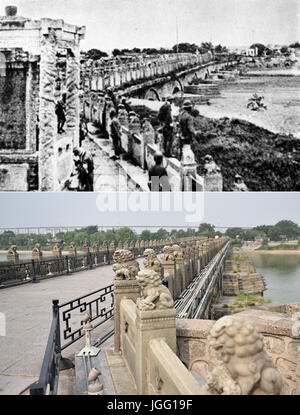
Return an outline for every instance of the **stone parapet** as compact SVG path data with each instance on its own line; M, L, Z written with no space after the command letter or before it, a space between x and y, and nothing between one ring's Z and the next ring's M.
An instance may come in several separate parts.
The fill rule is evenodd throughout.
M123 299L133 300L134 304L139 296L140 289L137 281L133 279L131 280L114 280L114 317L115 325L114 346L115 352L121 351L120 350L120 304Z

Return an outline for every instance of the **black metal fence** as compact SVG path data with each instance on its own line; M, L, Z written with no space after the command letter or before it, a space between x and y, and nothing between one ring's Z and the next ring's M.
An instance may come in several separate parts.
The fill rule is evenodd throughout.
M40 374L38 381L30 385L30 395L35 395L56 394L58 386L59 372L63 364L62 351L81 338L84 334L82 328L82 322L80 314L86 311L90 314L92 321L98 320L96 324L94 324L94 328L98 327L113 316L114 312L114 302L113 285L110 285L60 305L58 300L53 300L53 317L47 344Z
M91 252L74 256L70 255L63 256L59 258L51 256L45 258L41 260L21 260L17 263L7 262L0 263L0 288L32 282L38 282L43 279L49 278L89 269L110 264L113 262L113 257L114 251L106 250L108 251ZM143 255L144 248L132 248L130 250L135 258ZM157 252L161 249L158 247L151 247Z

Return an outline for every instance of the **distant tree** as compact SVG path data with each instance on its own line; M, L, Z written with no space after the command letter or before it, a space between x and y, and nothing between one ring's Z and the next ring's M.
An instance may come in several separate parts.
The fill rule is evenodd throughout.
M296 49L300 48L300 44L298 41L290 45L291 48L298 48Z
M135 232L133 232L131 228L127 227L125 227L118 229L116 232L116 237L117 241L125 242L127 239L127 241L136 240L136 236Z
M228 228L225 233L225 236L227 236L233 239L235 239L238 235L240 236L242 235L244 230L242 228L238 227L234 227L232 228Z
M298 238L300 235L300 229L298 225L294 222L289 220L281 220L283 221L279 221L274 227L274 228L280 235L284 235L288 238Z
M122 54L121 50L117 49L115 49L112 51L112 55L115 57L121 55L122 55Z
M86 57L89 59L97 60L103 57L108 57L108 55L107 53L97 49L91 49L86 53Z
M155 240L165 239L169 237L168 232L167 233L166 229L160 228L157 232L153 233L152 237L153 237L154 241Z
M279 229L275 227L271 227L273 228L269 231L269 235L268 235L270 240L273 241L280 241L282 239L281 235L282 235Z
M242 236L243 240L254 241L255 239L259 234L259 232L254 229L249 229L245 230L242 234Z
M85 227L80 229L80 232L87 232L88 235L94 234L94 233L98 232L98 226L94 225L95 226L91 226Z
M177 46L177 44L173 46L172 50L174 51L172 52L177 52L177 49L179 53L196 53L197 49L198 51L198 46L194 44L186 43L179 43Z
M213 225L206 223L201 223L199 226L197 234L199 235L211 237L215 236L215 232L214 227Z
M201 45L201 50L203 50L205 52L209 51L214 49L214 47L212 43L210 42L202 42Z
M218 45L214 48L214 49L216 53L227 53L228 51L229 50L225 47L224 47L220 44Z
M258 56L262 56L266 48L263 44L257 43L254 44L249 47L252 49L257 48L258 50Z
M144 230L141 232L140 239L145 241L146 240L151 240L152 236L152 233L148 230Z

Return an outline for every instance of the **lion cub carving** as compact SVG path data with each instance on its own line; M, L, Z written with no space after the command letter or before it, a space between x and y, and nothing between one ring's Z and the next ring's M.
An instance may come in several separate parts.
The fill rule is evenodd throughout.
M113 270L116 274L115 279L120 280L126 279L131 280L135 279L136 275L139 270L139 266L138 262L134 260L133 254L129 250L121 249L115 251L113 257L115 263L113 266Z
M168 309L173 307L174 302L170 292L168 288L162 284L160 275L152 269L145 269L137 273L136 278L141 289L141 297L137 299L137 309L144 311L158 309Z

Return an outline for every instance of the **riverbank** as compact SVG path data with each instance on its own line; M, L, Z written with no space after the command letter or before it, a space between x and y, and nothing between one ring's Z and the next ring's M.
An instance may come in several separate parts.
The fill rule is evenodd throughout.
M198 174L202 175L204 171L204 158L209 153L221 169L223 176L223 191L232 191L236 174L242 175L249 191L298 191L300 187L299 169L300 165L300 140L291 135L277 134L244 120L227 118L213 119L199 115L195 117L196 137L192 144L198 166Z
M266 254L270 254L281 255L285 254L290 255L300 255L300 250L294 249L295 250L289 249L291 250L285 249L281 249L265 250L261 250L258 249L254 250L250 250L246 252L252 252Z

